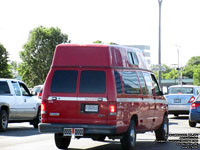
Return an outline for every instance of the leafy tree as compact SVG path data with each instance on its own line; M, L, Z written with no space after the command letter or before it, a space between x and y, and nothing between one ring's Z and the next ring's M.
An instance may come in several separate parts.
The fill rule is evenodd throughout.
M18 73L19 63L18 63L15 61L11 61L10 68L11 71L14 78L19 79Z
M99 40L97 40L92 43L99 44L103 44L103 42Z
M183 75L184 77L193 78L194 72L200 63L200 56L195 56L191 58L190 58L185 67L183 71Z
M10 69L10 67L8 63L9 62L8 59L8 52L7 52L5 47L1 44L0 45L0 78L12 78L12 75L9 69Z
M52 28L48 28L41 26L32 30L30 33L28 41L23 46L24 50L20 52L20 58L24 61L20 64L19 69L19 74L22 78L23 81L27 83L29 87L32 87L39 84L43 84L45 80L47 74L50 68L54 52L56 45L63 43L71 43L68 39L68 35L67 34L63 34L59 28L55 28L51 27Z
M194 80L194 84L200 86L200 65L198 65L194 71L193 80Z
M188 66L199 65L200 63L200 56L195 56L189 59L191 60L188 61L186 66Z

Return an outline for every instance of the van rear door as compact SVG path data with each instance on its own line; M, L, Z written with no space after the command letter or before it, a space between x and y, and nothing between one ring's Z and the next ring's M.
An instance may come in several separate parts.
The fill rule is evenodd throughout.
M59 123L84 124L106 124L107 122L108 111L107 96L106 87L107 73L106 69L97 69L99 70L91 69L81 69L79 68L75 69L69 68L63 69L57 69L53 71L52 80L50 88L50 95L48 99L53 102L48 104L48 108L49 113L48 120L52 122Z
M83 123L96 124L107 124L108 112L108 104L106 83L107 71L104 69L81 69L80 72L80 77L78 95L78 107L80 111L80 112L78 116L79 120Z

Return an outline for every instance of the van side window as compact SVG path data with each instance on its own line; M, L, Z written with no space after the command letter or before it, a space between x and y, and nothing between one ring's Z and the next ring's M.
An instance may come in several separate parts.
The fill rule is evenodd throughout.
M119 72L115 71L114 73L115 77L115 81L117 93L120 93L118 94L122 93L122 87L121 80Z
M139 65L139 61L137 56L135 52L132 52L132 55L134 62L135 65Z
M153 87L152 91L154 95L160 95L160 91L161 93L160 88L154 75L152 74L151 73L152 84L153 82Z
M152 90L153 89L152 84L151 78L149 73L145 72L143 74L145 79L148 91L149 94L152 95L153 95Z
M126 94L140 94L140 87L138 77L136 72L134 71L129 72L131 71L124 71L126 72L122 72L122 77L124 85L124 89Z
M134 65L138 65L139 63L139 61L135 52L128 52L128 59L130 63L130 64Z
M130 52L128 52L128 59L131 65L132 64L133 65L134 64L132 56L132 53Z
M97 93L101 94L106 92L106 72L104 71L97 71L89 70L85 70L81 72L80 85L80 87L79 92L82 93Z
M143 74L141 73L143 72L137 72L139 77L140 83L142 90L143 94L146 95L148 94L146 87L146 86Z
M51 86L51 92L58 93L75 93L76 91L76 85L77 81L78 71L72 70L56 70L53 75Z

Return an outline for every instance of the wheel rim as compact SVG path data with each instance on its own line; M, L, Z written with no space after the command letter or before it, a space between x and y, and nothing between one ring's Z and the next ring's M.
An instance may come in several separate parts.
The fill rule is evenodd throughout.
M135 138L136 138L134 129L133 128L130 132L131 143L133 146L135 142Z
M167 121L165 121L164 126L165 137L166 136L168 136L168 126Z
M6 129L8 122L7 117L4 113L2 116L2 125L4 129Z

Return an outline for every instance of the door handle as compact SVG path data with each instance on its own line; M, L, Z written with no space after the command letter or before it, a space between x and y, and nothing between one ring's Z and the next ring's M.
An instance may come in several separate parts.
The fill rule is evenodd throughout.
M25 98L24 101L25 102L27 102Z

